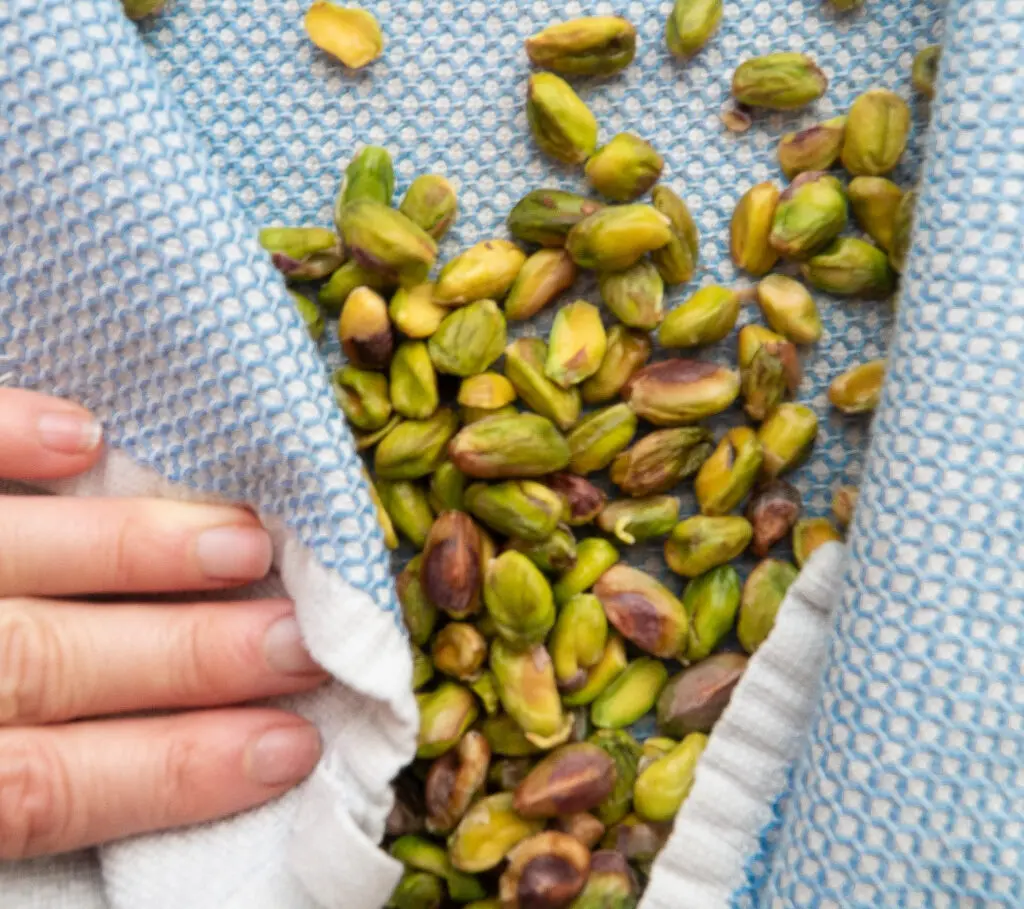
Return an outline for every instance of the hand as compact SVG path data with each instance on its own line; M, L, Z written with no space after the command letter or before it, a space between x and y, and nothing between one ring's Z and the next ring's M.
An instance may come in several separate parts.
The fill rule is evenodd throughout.
M290 603L282 600L173 605L87 602L68 598L88 595L224 589L262 578L271 567L271 542L254 516L241 509L157 500L0 496L0 861L71 850L146 831L202 822L245 809L276 797L309 774L320 754L317 730L297 716L268 708L223 706L313 689L326 678L303 648ZM84 472L99 459L100 427L77 405L31 392L0 389L0 477L27 480L67 477ZM98 718L159 709L159 717Z

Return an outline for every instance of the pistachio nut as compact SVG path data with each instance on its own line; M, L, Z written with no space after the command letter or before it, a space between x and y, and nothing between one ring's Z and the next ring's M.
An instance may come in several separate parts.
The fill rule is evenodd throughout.
M712 455L702 465L695 479L695 492L702 514L710 516L726 515L738 506L754 486L763 460L761 444L753 430L747 427L736 427L727 432Z
M379 373L360 369L353 366L346 366L335 371L332 377L332 383L335 399L348 421L353 427L366 431L373 431L385 425L391 417L392 406L389 394L387 377Z
M589 404L604 403L616 397L632 375L648 361L652 346L649 337L644 332L631 330L622 325L617 324L608 329L606 351L597 371L580 386L583 401Z
M875 410L879 403L886 370L886 360L878 359L853 367L835 378L829 387L828 396L831 404L846 414L859 414Z
M734 327L738 318L740 307L740 296L734 290L715 285L702 287L680 306L670 311L659 328L658 338L661 345L667 348L687 348L715 343L727 337Z
M606 494L583 477L571 473L561 472L547 478L546 483L562 500L562 518L569 526L578 526L591 523L603 508L607 499Z
M612 544L600 537L591 537L579 542L577 546L577 557L575 565L561 576L553 587L556 602L560 607L577 595L591 589L608 569L618 561L618 552Z
M707 736L702 733L690 733L666 755L653 763L638 775L634 788L634 809L642 819L654 822L672 822L693 786L697 764L707 744Z
M391 205L394 188L395 176L392 160L388 151L380 146L363 146L348 164L335 205L335 221L340 222L340 214L344 207L353 202L365 199L387 206Z
M563 249L542 249L527 258L511 287L506 298L504 306L507 319L517 321L529 319L548 305L562 292L570 287L576 278L577 269L570 255Z
M636 414L657 426L676 426L696 422L723 411L735 401L740 389L739 377L734 371L710 362L682 359L669 359L653 363L636 372L624 388L625 399Z
M604 654L608 638L608 622L601 603L595 596L588 594L577 594L563 604L556 619L549 646L558 685L563 692L574 692L587 682L587 670L599 663Z
M448 852L452 865L458 870L470 873L477 873L489 870L499 864L516 844L543 829L543 821L522 818L514 810L512 792L502 792L479 799L469 808L448 840Z
M934 98L941 53L941 48L937 45L930 45L920 50L915 56L912 64L911 79L914 89L929 100Z
M650 143L631 133L619 133L590 157L585 166L586 177L595 190L616 202L629 202L643 195L659 180L665 161Z
M449 457L462 472L471 477L486 479L540 476L563 469L569 465L570 453L568 443L549 420L537 415L523 413L488 417L462 429L449 444Z
M728 704L732 693L747 666L748 658L743 654L732 652L721 652L683 670L669 681L659 699L657 707L657 724L662 734L681 739L694 732L709 733Z
M552 25L525 40L525 48L530 61L536 66L562 74L584 76L611 75L625 68L634 58L636 46L636 32L631 23L620 17L604 16L578 18Z
M516 398L515 389L506 377L496 373L484 372L464 379L460 384L457 400L460 405L487 411L494 411L511 404Z
M824 544L831 542L842 542L842 535L827 518L806 518L797 522L792 531L792 539L794 560L798 567L802 568L810 558L814 551Z
M433 284L428 282L407 288L399 288L393 295L388 308L389 317L396 328L408 338L417 339L429 338L437 329L448 312L447 308L441 306L433 301Z
M564 714L560 700L551 659L546 649L540 644L525 650L515 650L502 639L496 639L491 646L490 667L497 681L499 697L505 710L522 728L528 740L544 748L550 748L565 741L571 731L571 719Z
M418 646L411 644L412 666L412 688L414 692L418 691L431 681L434 675L434 665L430 659Z
M442 880L434 874L418 871L405 871L385 905L387 909L440 909L444 899L444 886Z
M488 716L481 725L481 731L484 735L493 753L514 758L520 758L535 754L541 751L540 747L527 739L524 730L510 715L500 713Z
M616 404L596 411L589 415L572 429L567 437L570 454L569 466L575 474L585 475L604 468L631 442L637 427L637 416L627 404Z
M317 47L339 60L350 69L362 68L379 57L383 51L384 41L378 22L372 14L358 7L342 7L324 0L315 0L305 15L304 24L307 34Z
M669 51L675 56L685 60L695 55L704 47L717 31L722 18L723 4L722 0L676 0L666 22L665 39Z
M544 153L567 164L582 164L593 152L597 144L598 124L591 111L566 81L550 73L534 73L528 80L526 109L527 119L535 142Z
M668 534L678 521L680 504L678 498L666 495L656 495L640 498L615 501L605 506L596 520L598 527L604 532L615 536L618 540L627 545L633 545Z
M490 670L482 670L477 673L473 679L467 681L467 685L480 701L488 718L498 713L500 703L497 692L497 683ZM484 629L480 628L481 634Z
M543 643L555 622L555 607L550 585L536 566L523 554L513 550L507 550L489 563L485 572L483 595L486 608L501 638L511 646L520 649Z
M609 829L601 843L602 849L613 851L635 865L645 878L649 877L652 865L657 856L664 847L672 830L672 825L667 823L655 823L641 819L638 815L630 813L623 817L619 823Z
M862 240L850 237L840 237L801 266L801 271L805 279L816 288L836 295L872 297L881 297L890 294L895 285L895 275L884 252Z
M470 691L462 686L451 682L443 682L434 692L416 695L419 708L420 721L416 755L420 758L431 758L439 756L454 747L477 718L478 709L476 700Z
M368 493L375 512L385 545L389 549L393 550L397 548L399 543L394 527L389 516L386 511L376 487L363 467L363 473Z
M350 294L358 288L366 287L376 291L383 291L393 286L395 282L351 260L340 266L321 287L317 297L319 304L328 312L336 315L341 311Z
M430 602L453 618L464 619L479 611L482 574L481 557L482 541L480 531L468 515L458 511L447 511L440 514L431 529L423 551L420 570L420 579L423 590Z
M606 751L593 744L581 742L561 746L538 763L516 789L514 799L515 810L524 818L551 818L579 812L587 812L601 804L612 793L616 778L616 765Z
M828 170L838 161L845 132L846 116L840 116L799 131L785 134L780 141L777 152L781 169L788 180L792 180L801 173Z
M378 274L383 278L405 286L413 286L424 282L436 259L437 251L436 243L430 236L403 214L378 203L364 199L346 205L340 214L339 228L352 258L357 264Z
M864 5L864 0L829 0L832 7L839 12L845 12L854 10L859 8Z
M463 737L457 747L434 761L428 772L424 788L427 815L426 826L431 833L438 834L450 832L462 817L478 793L482 791L486 782L490 761L490 748L481 732L469 731Z
M422 548L433 522L433 516L426 490L415 482L407 480L388 481L380 480L377 485L380 497L388 514L397 530L418 548Z
M720 119L727 130L736 133L744 133L751 128L753 121L750 108L745 105L735 103L726 103L720 110Z
M641 261L622 271L601 272L597 277L602 300L610 312L627 327L644 330L656 328L664 317L663 303L664 295L664 282L658 270L651 262Z
M590 852L583 844L569 835L555 831L545 831L522 841L509 852L507 865L499 880L499 898L503 909L566 909L582 890L590 872Z
M607 569L594 587L594 593L603 605L609 622L626 638L647 653L663 658L679 657L685 649L689 631L689 622L683 604L665 587L649 574L624 564L619 564Z
M424 420L408 420L395 427L378 445L375 452L374 465L376 475L382 479L415 479L429 475L443 460L445 447L456 431L458 422L453 412L446 408L439 408L432 416Z
M578 222L568 233L565 245L577 266L605 271L621 271L633 265L646 253L664 247L673 237L672 223L668 217L650 205L630 204L602 208Z
M671 230L671 237L668 243L651 251L651 259L665 283L670 285L688 282L694 276L699 256L699 236L697 227L684 201L669 187L660 185L653 188L651 202L654 209L669 219Z
M741 587L736 570L730 565L720 565L691 580L683 591L683 603L690 620L690 634L685 658L692 663L705 659L715 650L732 628L740 605Z
M517 203L508 216L507 225L510 233L521 241L535 243L545 247L564 247L571 228L586 217L603 208L603 203L566 191L555 189L538 189L527 194Z
M544 374L563 390L576 385L596 372L606 352L607 338L598 309L586 301L578 300L561 308L555 317L552 325Z
M576 541L570 529L560 524L551 535L542 541L536 542L519 539L509 540L509 547L523 553L539 568L547 574L561 574L574 566L577 558Z
M748 503L745 514L753 529L751 552L760 558L764 557L774 545L786 537L802 513L802 503L800 495L796 488L784 480L772 479L757 488Z
M526 777L534 766L532 759L525 757L517 758L502 758L492 763L488 775L488 781L491 786L500 791L513 791Z
M801 380L801 367L795 347L791 342L783 340L778 342L768 342L758 345L752 358L741 372L741 393L744 399L744 410L753 421L764 421L787 396L794 394Z
M578 840L588 849L592 849L598 844L605 832L604 824L593 815L587 812L579 812L571 814L564 814L554 819L553 824L554 829L567 834Z
M737 637L741 645L749 654L753 654L768 636L774 625L776 616L790 586L796 579L798 573L796 568L787 562L771 559L765 559L753 568L743 587L737 627Z
M808 55L790 52L780 52L746 60L735 70L732 81L732 94L737 102L754 107L762 107L775 110L790 110L802 107L823 96L828 86L828 81L824 73Z
M446 264L441 270L434 288L434 301L444 306L458 306L484 299L500 299L512 285L526 260L525 254L513 243L499 238L479 242L463 252Z
M771 182L763 182L752 187L740 199L734 211L730 226L730 250L732 259L736 266L758 276L767 274L778 260L778 252L769 242L776 210L781 194L779 189Z
M485 371L501 356L507 340L505 319L494 300L484 299L458 309L446 316L428 342L430 356L438 372L465 378Z
M889 253L890 266L898 272L902 273L905 267L906 257L909 251L917 200L917 193L914 189L904 194L893 218L892 238Z
M834 491L832 502L832 513L839 525L844 528L850 525L858 500L858 488L851 486L841 486Z
M390 365L390 394L395 411L409 419L416 420L428 419L437 408L439 401L436 374L425 341L405 341L397 347Z
M562 513L563 504L559 495L545 485L529 480L509 480L495 484L473 483L465 490L464 501L466 509L484 524L503 535L538 542L544 540L554 532Z
M136 21L160 12L165 4L166 0L122 0L122 6L127 17L132 20Z
M602 849L591 853L590 873L583 889L572 905L572 909L632 909L636 904L638 899L636 878L625 857L617 851Z
M775 210L769 242L780 255L789 258L804 259L825 246L845 228L848 216L846 197L839 179L820 171L808 171L797 176L780 197Z
M344 245L335 232L327 228L309 227L272 227L262 229L259 233L259 243L270 254L274 265L286 278L298 281L324 279L343 265L346 258Z
M568 707L584 706L593 702L624 670L627 664L627 657L623 639L616 634L608 635L608 640L600 660L586 671L585 682L579 687L563 692L563 703Z
M354 436L355 447L356 451L364 451L373 447L384 438L396 427L402 422L401 418L396 414L392 414L391 418L379 429L363 433L355 433Z
M445 880L451 899L457 902L465 902L483 897L486 893L479 881L469 875L454 868L444 848L428 839L414 835L400 836L391 846L389 852L409 870L428 873ZM434 764L447 759L447 755Z
M592 813L607 827L617 824L628 814L631 804L633 786L642 749L633 737L627 731L615 729L599 729L590 737L589 742L603 749L614 761L616 768L616 776L615 785L611 793Z
M526 405L538 414L550 420L563 431L571 428L578 419L581 405L579 392L576 388L562 389L545 375L545 364L548 358L548 348L544 341L538 338L522 337L512 342L506 350L505 373L515 390Z
M363 369L383 369L388 366L394 347L394 337L385 299L368 287L358 287L350 293L343 306L338 325L338 334L344 354L352 364Z
M418 177L411 183L399 207L399 211L436 241L441 239L449 230L456 218L458 206L456 193L449 181L442 176L433 174L425 174Z
M696 473L713 450L713 438L710 432L701 427L683 427L652 432L615 458L610 468L610 479L625 493L635 498L667 492L683 479Z
M431 475L429 492L429 502L435 513L439 514L444 511L451 510L463 510L463 496L466 484L466 477L451 461L445 461L439 465Z
M462 681L471 680L478 674L486 659L487 651L487 643L479 631L472 625L461 622L451 622L439 630L433 641L431 655L434 665L439 671Z
M600 728L620 729L631 725L645 715L653 708L669 676L663 662L650 658L642 657L630 662L625 669L599 696L591 705L591 717L594 725Z
M425 828L425 805L420 781L406 769L399 774L394 783L394 805L386 820L385 831L388 836L398 836L421 833Z
M751 366L758 351L763 347L768 347L772 352L779 353L788 347L792 352L783 354L783 359L797 358L795 348L782 336L762 326L752 323L745 326L739 331L737 342L737 360L741 371ZM792 381L794 385L799 381L799 372L794 371ZM791 369L798 368L798 360L796 366L790 366Z
M665 557L670 569L679 574L693 578L730 561L744 551L752 538L752 526L745 518L734 516L711 517L700 515L683 520L673 530L665 544Z
M761 312L772 329L794 343L809 344L820 340L822 333L822 323L817 307L811 295L803 285L793 279L783 275L769 275L758 283L756 293Z
M869 176L858 176L849 183L847 194L856 219L861 228L884 250L890 251L892 247L894 222L904 193L895 183L883 177Z
M763 471L767 477L773 478L794 468L803 462L812 447L817 434L818 422L815 413L804 405L787 402L779 405L760 427L758 434L764 453Z
M322 313L317 304L307 297L294 291L289 291L290 295L305 327L312 340L319 341L323 336L325 329L325 321Z
M884 89L871 89L858 96L849 109L841 156L842 165L852 176L881 176L894 169L905 150L910 132L911 118L908 104L894 92Z

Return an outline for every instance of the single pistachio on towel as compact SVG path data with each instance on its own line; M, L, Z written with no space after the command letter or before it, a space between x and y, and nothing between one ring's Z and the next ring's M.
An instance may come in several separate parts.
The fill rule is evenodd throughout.
M416 755L420 758L431 758L439 756L454 747L476 719L478 712L476 700L470 691L462 686L451 682L443 682L434 692L416 695L419 707L420 723Z
M439 273L434 290L434 301L445 306L459 306L479 300L490 299L500 299L514 282L527 256L512 242L499 239L491 239L477 243L464 251L446 264Z
M892 249L893 231L896 214L904 195L903 191L893 182L883 177L861 176L854 178L846 188L851 207L858 224L878 245L888 251Z
M882 297L889 295L895 287L896 276L884 252L871 244L857 238L839 237L820 252L813 256L801 266L801 274L812 286L832 294L845 296Z
M618 551L610 542L598 537L591 537L579 542L577 546L577 559L574 566L561 575L553 587L556 603L561 607L578 594L589 591L599 580L618 560Z
M479 798L466 812L448 840L448 851L453 867L465 872L478 873L496 867L516 844L543 829L543 821L522 818L513 808L513 793L504 792Z
M600 662L608 642L608 622L601 603L595 596L588 594L577 594L564 603L559 611L549 644L550 651L559 688L563 692L572 692L582 687L587 682L587 671Z
M372 14L358 7L342 7L324 0L315 0L305 15L304 25L309 38L322 50L340 60L347 68L358 69L365 66L379 57L383 50L384 42L380 26Z
M443 461L431 475L429 490L430 505L437 514L449 510L463 510L463 498L467 480L464 474L450 461Z
M575 565L577 557L576 541L569 527L560 524L544 541L536 542L514 538L509 540L508 547L522 553L546 574L557 575L567 571Z
M616 404L593 412L573 428L566 439L571 453L569 465L574 474L586 475L606 467L628 446L637 429L637 416L627 404Z
M578 266L605 271L621 271L636 263L644 254L667 245L673 238L672 224L669 218L650 205L630 204L605 207L580 221L570 230L566 240L566 247Z
M570 287L576 278L577 269L570 255L563 249L542 249L532 255L525 261L509 291L504 304L506 319L517 321L529 319L547 306L562 292Z
M842 542L842 535L827 518L808 518L797 522L792 531L793 552L795 563L802 569L816 549L829 542Z
M844 528L850 526L857 503L859 494L857 487L852 486L841 486L834 491L832 502L832 513L839 525Z
M649 574L624 564L617 564L605 571L594 587L594 593L601 602L611 625L625 637L645 652L661 658L678 658L684 653L689 633L689 621L683 605L668 589Z
M330 229L314 227L271 227L262 229L259 234L259 243L270 254L274 265L286 278L297 281L316 280L326 277L343 265L346 259L345 247L338 235Z
M641 818L654 822L672 822L693 786L696 766L707 744L707 736L702 733L690 733L667 754L655 761L638 775L634 788L634 808Z
M350 255L356 263L390 281L403 286L413 286L424 282L436 259L437 247L434 239L403 214L379 203L364 199L345 205L341 212L338 225Z
M668 678L668 671L660 660L642 657L630 662L625 669L600 695L591 705L591 718L596 727L608 729L620 729L632 725L649 712L657 702L658 697Z
M660 213L669 219L671 228L671 237L668 243L651 251L651 259L665 283L670 285L688 282L694 276L699 257L699 235L697 227L684 201L670 187L659 185L652 190L651 205Z
M753 430L748 427L737 427L730 430L724 435L715 451L702 465L695 478L695 492L702 514L710 516L726 515L738 506L752 489L757 479L763 460L761 444Z
M851 368L834 379L829 388L828 397L833 406L847 414L856 414L874 411L879 402L886 371L886 360L878 359Z
M387 377L380 373L349 366L345 366L335 371L332 377L332 383L335 399L350 424L357 429L365 431L377 430L386 425L392 415L392 406L389 394Z
M929 100L934 98L937 76L941 55L941 48L937 45L931 45L922 49L915 55L912 66L911 75L912 84L915 90Z
M423 647L430 640L438 619L438 609L427 596L420 579L422 556L416 556L407 563L396 579L396 589L404 624L414 644Z
M390 394L395 411L409 419L427 419L437 408L439 403L437 377L425 341L407 341L398 345L390 365Z
M681 305L670 311L659 328L658 339L662 346L668 348L687 348L715 343L727 337L736 324L740 309L740 298L738 293L731 289L711 284L700 289Z
M825 246L845 228L847 220L847 204L842 185L837 178L820 171L811 171L798 175L782 194L775 209L769 242L780 255L788 258L805 259Z
M289 291L290 295L308 333L313 341L319 341L323 336L325 329L325 322L323 314L317 304L305 296L294 291Z
M684 520L674 528L665 544L665 557L670 570L687 577L695 577L719 565L727 563L744 551L752 538L752 526L745 518L734 516L711 517L700 515Z
M592 703L624 670L628 662L623 638L615 634L610 634L601 658L596 664L585 671L585 678L581 684L573 684L572 690L563 690L563 703L569 707L580 707Z
M895 168L906 147L911 125L910 109L905 101L894 92L884 89L871 89L858 96L849 109L841 156L843 167L854 176L882 176Z
M774 478L794 468L803 462L812 447L818 431L818 420L813 411L804 405L787 402L779 405L758 429L758 437L761 442L764 456L763 471L766 477Z
M465 489L464 500L465 508L484 524L503 535L539 542L547 538L554 530L562 516L563 504L560 496L544 484L530 480L507 480L494 484L474 483Z
M434 517L425 488L411 480L378 480L378 490L382 501L394 525L400 533L412 542L415 547L422 548L433 522Z
M799 575L797 569L790 563L772 559L765 559L752 570L743 588L737 625L737 637L741 646L752 655L768 636L774 626L775 618L789 588Z
M442 239L455 221L458 209L456 192L449 182L443 176L432 174L424 174L413 180L403 198L398 210L436 241Z
M759 282L756 290L757 298L762 314L772 329L794 343L803 344L815 343L821 338L823 329L820 315L813 298L808 290L797 281L784 275L768 275Z
M386 903L386 909L440 909L444 899L444 884L438 876L423 871L405 871Z
M353 261L349 260L339 267L321 287L317 297L319 304L328 312L335 315L340 313L350 294L358 288L366 287L379 292L394 286L396 282Z
M651 262L641 261L624 270L602 272L597 276L602 300L610 312L623 324L634 329L649 330L657 327L664 317L663 301L664 297L664 282L658 270Z
M604 16L578 18L552 25L526 39L525 48L530 61L536 66L566 75L589 76L606 76L621 71L634 59L636 45L636 32L631 23L620 17Z
M751 548L754 555L763 558L773 546L787 536L802 513L802 503L800 495L796 488L784 480L774 479L758 487L754 492L746 508L745 515L753 528L753 536Z
M587 740L592 744L596 745L606 751L616 764L616 782L611 794L592 813L607 827L617 824L629 813L638 764L642 751L641 747L632 736L624 730L612 729L599 729Z
M781 169L788 180L792 180L801 173L816 171L827 171L838 161L841 150L845 131L846 116L839 116L798 131L785 134L779 142L777 154Z
M766 274L775 265L779 254L769 242L775 212L781 193L773 183L765 182L754 186L741 197L734 211L730 226L730 244L731 256L736 266L758 276Z
M430 356L438 372L465 378L485 371L501 356L507 341L506 323L500 309L493 300L484 299L452 311L441 323L437 330L429 339L428 346Z
M581 384L580 389L583 401L589 404L604 403L616 397L632 375L648 361L652 347L649 336L641 331L633 330L618 324L611 327L607 333L606 352L596 373Z
M524 730L510 715L499 713L487 717L481 725L481 731L484 735L493 753L512 758L521 758L539 753L542 749L527 739Z
M658 729L663 734L680 739L693 732L709 733L731 699L732 692L747 666L748 658L742 654L723 651L689 667L670 679L659 699L657 710Z
M658 426L677 426L683 424L694 423L727 409L737 397L740 389L739 376L734 371L710 362L682 359L667 359L648 365L634 374L624 388L626 400L637 415Z
M396 328L407 337L414 339L425 339L430 337L437 329L449 311L433 301L433 284L428 282L408 288L399 288L393 295L388 308L389 315Z
M713 449L713 437L709 431L701 427L682 427L652 432L615 458L610 468L610 479L625 493L635 498L669 491L683 479L696 473Z
M615 764L604 750L593 744L581 742L561 746L537 764L517 787L514 796L514 807L521 816L528 818L554 818L564 815L589 811L596 807L610 795L615 783Z
M713 652L732 629L740 605L741 587L736 570L730 565L720 565L690 580L683 592L683 604L690 619L690 633L685 655L687 660L692 663L705 659Z
M462 681L469 681L477 676L484 664L487 656L487 643L482 635L473 625L462 622L451 622L439 630L433 641L431 655L434 665L438 671Z
M686 60L698 53L716 33L722 19L723 7L723 0L676 0L666 22L665 33L665 41L670 52L677 57Z
M543 645L537 645L525 650L515 650L499 637L491 645L490 667L497 681L499 697L505 710L523 729L528 740L543 748L550 748L565 741L571 732L572 722L562 709L551 659Z
M642 498L619 500L606 505L596 520L598 527L606 533L613 535L624 544L633 545L668 534L678 521L680 505L678 498L666 495L656 495Z
M345 206L353 202L365 199L387 206L391 205L394 188L395 176L391 156L387 150L378 146L364 146L352 159L348 165L335 204L335 222L339 225L341 213Z
M578 526L591 523L602 510L607 500L606 494L585 478L568 472L559 472L546 478L545 482L562 500L562 521L571 526Z
M534 73L528 80L526 111L528 122L535 141L544 153L566 164L582 164L593 152L597 144L598 124L591 111L566 81L550 73Z
M392 480L421 478L432 473L444 458L445 447L457 430L458 421L454 413L448 408L440 408L426 420L408 420L400 424L379 443L375 452L374 465L375 474L380 478Z
M777 110L789 110L802 107L820 98L828 88L828 79L810 57L801 53L783 52L747 59L734 72L732 82L732 94L737 102L754 107L761 107Z
M651 189L661 176L665 160L650 143L631 133L619 133L594 153L584 166L587 179L600 194L617 202L629 202L641 196Z
M893 221L893 231L891 244L889 252L889 262L893 269L902 273L905 267L906 257L909 251L911 233L913 225L917 200L917 193L914 189L904 194L896 211Z
M562 430L568 430L577 422L581 407L579 391L575 388L564 389L555 384L545 373L545 365L548 358L548 347L542 339L523 337L512 342L506 349L505 375L527 407L551 421Z
M572 904L573 909L624 909L636 905L638 898L638 888L635 876L625 857L618 852L606 849L592 852L589 875L583 889Z
M471 477L486 479L539 477L562 469L569 465L570 453L568 443L549 420L534 414L521 413L489 417L462 429L449 444L449 457L462 472Z
M523 841L509 852L507 865L499 880L499 899L503 909L562 909L570 904L583 889L590 870L590 852L582 843L567 834L546 830Z
M576 813L560 815L553 820L553 828L574 837L589 849L595 848L600 841L605 832L605 825L593 815L587 812L576 812ZM592 856L591 877L594 872L594 856Z
M457 747L432 763L424 785L424 792L427 815L426 828L433 834L448 833L454 828L486 784L491 754L485 738L479 731L470 731L462 738Z
M606 351L607 337L597 308L582 299L561 308L555 316L549 339L545 373L558 387L567 388L576 385L597 371Z
M536 243L544 247L564 247L570 229L586 217L603 208L603 203L589 199L577 194L557 189L538 189L528 193L514 206L507 219L507 227L512 236L524 242Z
M424 547L420 567L420 581L428 600L436 607L455 619L465 619L479 611L482 576L481 552L483 545L480 530L468 515L457 511L447 511L438 516L431 529Z

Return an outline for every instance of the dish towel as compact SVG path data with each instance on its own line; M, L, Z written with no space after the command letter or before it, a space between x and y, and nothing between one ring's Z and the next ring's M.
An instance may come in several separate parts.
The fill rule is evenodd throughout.
M741 191L778 173L773 150L781 133L843 111L858 93L878 83L908 96L912 53L945 37L938 96L930 106L916 101L913 144L895 179L909 186L924 162L915 236L894 328L888 304L819 299L827 331L807 354L800 397L818 412L823 427L813 457L795 476L809 514L824 514L835 482L860 483L862 493L846 557L837 546L817 553L787 600L774 636L754 661L718 731L644 900L648 907L842 906L1017 906L1024 881L1024 732L1023 415L1021 358L1024 342L1024 4L1021 0L871 1L843 17L816 0L726 2L721 32L690 65L671 60L660 37L670 2L366 1L385 31L386 54L366 71L349 75L307 42L297 0L175 0L140 29L124 18L117 0L0 0L0 373L6 381L77 399L103 418L111 451L99 471L57 490L83 495L141 493L249 502L275 536L277 585L293 598L311 652L338 679L334 687L292 703L323 729L326 756L309 782L276 803L215 825L121 842L94 853L0 867L2 909L373 909L383 904L401 869L376 848L390 802L387 783L412 754L416 727L408 658L382 546L348 433L332 400L323 364L337 364L337 345L313 346L256 237L263 223L327 223L341 172L355 149L372 142L395 153L400 192L418 172L445 172L459 188L460 220L440 256L497 233L516 198L540 184L579 188L579 176L545 162L530 144L523 110L524 38L554 19L612 11L631 18L641 37L637 60L621 77L580 86L606 137L631 129L665 153L665 180L687 198L702 232L702 267L694 286L673 293L674 305L700 284L737 282L725 245L726 224ZM731 71L742 58L787 48L811 52L832 80L827 96L805 114L759 117L749 133L729 134L718 122ZM830 413L824 393L835 373L890 348L889 379L865 460L866 424ZM729 363L735 353L723 344L706 356Z

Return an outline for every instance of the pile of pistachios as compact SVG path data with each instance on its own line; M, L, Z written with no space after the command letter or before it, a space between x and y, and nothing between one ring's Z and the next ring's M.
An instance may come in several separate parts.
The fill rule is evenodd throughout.
M737 266L760 279L753 290L706 285L666 313L665 286L689 283L698 269L698 229L683 200L660 180L663 158L642 138L624 132L598 148L598 121L563 76L610 75L633 61L637 32L621 17L596 17L557 24L526 40L527 55L542 71L530 77L526 115L537 146L561 162L578 165L603 201L559 189L536 189L518 201L507 218L510 239L487 239L456 255L430 280L440 241L457 217L457 194L440 175L417 176L394 208L394 170L387 150L366 146L350 161L334 207L335 228L267 228L260 240L292 282L320 282L316 295L295 293L295 302L315 338L326 330L321 307L334 316L347 363L334 374L335 394L371 467L371 486L389 548L405 539L416 552L398 575L397 590L412 645L420 724L416 761L401 774L387 828L389 850L407 869L389 904L398 909L471 903L472 909L631 909L689 791L707 738L752 655L768 636L785 593L815 548L841 536L856 504L856 489L840 487L833 502L834 519L803 518L800 492L782 477L807 458L819 429L814 411L792 399L802 378L797 346L817 343L823 330L813 295L798 279L771 270L790 259L811 288L865 298L892 294L906 251L914 198L885 178L903 154L911 121L904 101L879 88L859 96L846 115L782 138L777 155L789 188L763 182L742 195L731 223L731 254ZM828 80L805 54L782 53L745 61L732 79L733 122L749 120L750 108L794 109L821 97ZM664 32L669 49L683 59L697 53L719 26L721 0L677 0ZM531 319L571 288L581 268L595 270L603 309L616 321L607 329L598 304L577 299L557 309L548 338L508 336L508 324ZM885 362L873 361L835 378L829 399L845 413L868 413L878 404ZM749 323L738 333L736 370L696 358L651 359L654 347L690 351L731 335L743 305L756 301L768 327ZM628 546L663 538L667 568L685 579L680 595L630 563ZM732 428L717 441L702 422L739 402L752 425ZM679 484L691 479L700 514L680 515ZM629 730L653 710L659 735L639 743ZM934 81L935 54L915 61L914 84ZM731 561L748 551L761 560L743 583ZM871 241L843 236L849 209ZM790 539L795 565L771 555L774 547ZM838 162L854 177L847 187L829 170Z

